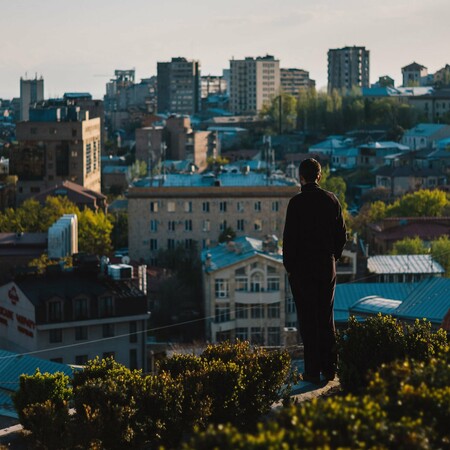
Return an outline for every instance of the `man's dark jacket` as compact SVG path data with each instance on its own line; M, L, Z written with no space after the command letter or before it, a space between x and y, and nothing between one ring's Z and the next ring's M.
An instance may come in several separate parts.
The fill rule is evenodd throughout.
M316 183L308 183L302 186L302 191L291 199L288 206L283 237L283 262L288 273L294 272L300 261L306 262L305 258L321 254L334 256L336 260L340 258L346 241L346 229L342 214L340 203L334 194L323 189Z

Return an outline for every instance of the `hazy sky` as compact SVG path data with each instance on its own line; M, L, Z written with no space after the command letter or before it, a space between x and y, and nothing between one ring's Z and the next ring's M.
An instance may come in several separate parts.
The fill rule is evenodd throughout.
M280 66L307 69L319 88L327 85L327 49L347 46L365 46L370 52L370 78L373 83L382 75L390 75L400 85L402 67L414 61L426 66L430 74L450 62L450 0L250 0L74 0L0 0L0 98L19 96L19 80L21 76L32 78L37 74L44 76L45 96L52 97L73 91L89 91L98 99L104 95L106 82L114 76L114 70L135 68L137 80L156 74L156 63L177 56L200 59L202 74L221 74L223 68L229 67L229 59L271 54L280 60Z

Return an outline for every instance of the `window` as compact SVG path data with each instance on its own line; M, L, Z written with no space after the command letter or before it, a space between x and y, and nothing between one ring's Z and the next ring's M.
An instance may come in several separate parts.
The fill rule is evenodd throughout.
M227 227L227 222L228 221L224 220L220 222L219 227L220 231L225 231Z
M184 212L192 212L193 210L192 205L192 201L185 201L184 204Z
M54 302L49 302L48 307L48 319L50 322L61 321L62 319L62 302L58 301L52 301Z
M274 212L278 212L279 210L279 202L277 201L273 201L272 204L272 211Z
M129 354L129 368L132 370L134 370L138 368L137 359L137 350L135 349L130 349Z
M158 230L158 221L154 219L153 218L150 222L150 231L153 232L157 232Z
M271 346L280 346L281 340L280 338L281 336L279 327L268 327L268 345Z
M62 342L62 329L51 329L49 332L49 342L52 343L58 343Z
M91 144L89 143L87 144L86 145L86 174L89 174L92 170L92 155Z
M87 319L89 316L89 308L88 299L86 298L79 298L74 300L74 319L77 320Z
M254 211L259 212L261 211L261 201L256 201L254 204Z
M75 358L75 364L78 365L82 366L86 364L87 364L88 360L88 355L76 355Z
M158 212L158 203L157 201L153 201L151 202L150 203L150 211L153 212Z
M137 338L137 322L135 321L130 321L129 324L129 342L132 343L136 343L138 339Z
M237 207L237 211L240 212L244 212L244 202L242 201L238 201L236 205Z
M176 208L176 205L174 201L169 201L167 204L167 211L170 212L175 212Z
M230 321L230 308L228 304L226 305L217 305L215 309L215 323L221 323L223 322Z
M251 309L251 318L254 319L264 318L264 305L258 304L252 304L254 305L250 305Z
M237 222L237 231L244 231L244 219L238 219Z
M191 219L187 219L186 221L185 219L185 231L192 231L192 221Z
M156 251L158 248L158 244L157 239L150 239L149 244L150 242L150 250L152 251Z
M219 278L215 280L215 294L216 298L227 298L228 296L228 280Z
M219 202L219 211L222 212L226 212L227 210L227 203L226 201L223 201Z
M203 223L202 228L204 232L209 232L210 230L210 220L206 219L207 220L203 220Z
M279 277L268 277L267 280L267 291L279 291L280 287L280 282Z
M286 313L289 314L296 313L296 308L295 303L293 297L288 297L286 300Z
M103 317L106 316L110 316L114 314L114 304L113 299L110 295L109 297L103 297L99 298L99 304L98 302L99 308L99 316Z
M250 340L252 344L264 345L264 340L263 329L260 327L251 327L251 331Z
M256 273L252 275L250 284L250 288L251 292L260 292L262 287L262 277L260 273Z
M192 239L185 239L185 249L192 249L194 246L194 240Z
M237 340L244 341L248 340L248 329L246 328L236 328L235 334Z
M262 222L259 218L258 220L255 220L254 225L254 230L257 231L261 231L262 229Z
M108 324L103 324L102 327L102 336L103 338L112 337L114 336L114 324L110 323Z
M237 303L236 306L236 319L246 319L248 318L248 314L249 306L244 304L241 304Z
M79 327L75 327L75 340L79 341L82 340L87 340L88 338L88 328L84 326L77 326Z
M280 316L280 303L274 303L276 304L272 304L268 305L267 310L268 308L267 312L268 318L279 318Z
M246 277L236 277L235 280L235 290L238 291L248 291L248 278Z
M202 211L208 213L210 212L210 203L207 201L202 203Z

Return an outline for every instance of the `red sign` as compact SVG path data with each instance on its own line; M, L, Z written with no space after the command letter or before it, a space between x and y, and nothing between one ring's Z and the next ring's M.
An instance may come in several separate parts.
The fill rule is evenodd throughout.
M8 292L8 296L13 305L15 305L18 303L19 299L19 297L15 287L13 286Z

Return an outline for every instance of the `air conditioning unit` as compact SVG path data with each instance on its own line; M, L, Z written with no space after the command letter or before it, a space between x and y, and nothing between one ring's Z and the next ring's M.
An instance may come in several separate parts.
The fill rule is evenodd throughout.
M108 268L108 274L112 279L117 280L124 280L131 279L133 276L133 266L126 264L115 264L113 265L109 265Z

